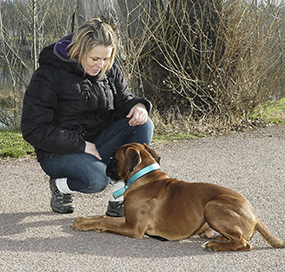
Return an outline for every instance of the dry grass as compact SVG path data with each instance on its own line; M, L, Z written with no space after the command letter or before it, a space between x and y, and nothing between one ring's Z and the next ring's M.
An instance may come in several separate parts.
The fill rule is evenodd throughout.
M214 116L206 118L200 118L196 120L189 114L181 114L178 108L174 108L165 113L161 114L155 109L151 115L151 117L155 125L155 139L161 139L162 137L171 138L190 138L211 136L215 136L240 132L250 129L276 124L285 124L285 98L283 98L278 100L269 102L262 106L258 107L252 112L245 116L235 116L233 115L226 118L221 118L221 116Z

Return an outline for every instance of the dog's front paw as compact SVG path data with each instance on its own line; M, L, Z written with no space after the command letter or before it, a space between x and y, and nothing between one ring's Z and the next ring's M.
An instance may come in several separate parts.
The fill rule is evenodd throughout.
M83 231L94 230L94 226L92 220L92 218L88 217L79 217L81 218L76 218L73 223L72 228L73 230L78 231Z

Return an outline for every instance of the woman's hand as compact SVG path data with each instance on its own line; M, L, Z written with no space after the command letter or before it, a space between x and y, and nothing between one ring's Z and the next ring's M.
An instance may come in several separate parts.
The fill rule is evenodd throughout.
M129 123L130 127L131 126L143 125L147 121L148 117L148 113L144 104L140 103L139 103L132 107L130 111L126 117L129 118L130 118Z
M88 142L86 140L85 144L86 143L85 151L84 152L86 153L94 156L100 160L102 160L102 159L94 143Z

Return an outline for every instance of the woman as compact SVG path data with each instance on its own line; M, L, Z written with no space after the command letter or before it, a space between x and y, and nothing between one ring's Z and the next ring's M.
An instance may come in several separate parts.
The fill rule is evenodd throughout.
M150 144L154 129L153 124L148 115L151 109L151 104L147 99L133 96L129 91L118 65L114 63L117 41L115 33L111 26L98 18L94 18L81 26L76 32L65 37L56 43L43 49L40 55L39 62L40 66L35 72L27 89L24 97L21 128L24 139L34 146L37 154L37 158L43 170L50 176L51 202L51 207L54 212L63 213L72 213L74 209L73 192L92 193L103 191L111 181L105 174L106 164L116 148L123 144L134 142ZM115 200L111 194L106 214L110 216L124 216L123 196ZM117 190L124 185L122 181L115 184L110 192Z

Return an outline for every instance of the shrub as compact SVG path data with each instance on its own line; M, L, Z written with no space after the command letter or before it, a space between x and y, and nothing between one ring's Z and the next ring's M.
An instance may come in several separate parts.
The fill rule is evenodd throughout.
M231 0L227 1L215 0L196 1L192 0L170 0L167 8L162 6L158 0L154 15L150 21L148 11L141 8L140 19L145 28L137 36L127 40L125 61L129 68L129 72L134 88L140 90L140 94L145 95L153 101L157 110L162 114L173 108L186 116L190 115L197 120L204 119L226 118L231 121L235 117L247 115L257 106L266 102L277 94L281 97L285 95L281 85L284 85L282 52L284 52L282 33L284 23L282 19L282 6L270 5L258 7L248 1Z

